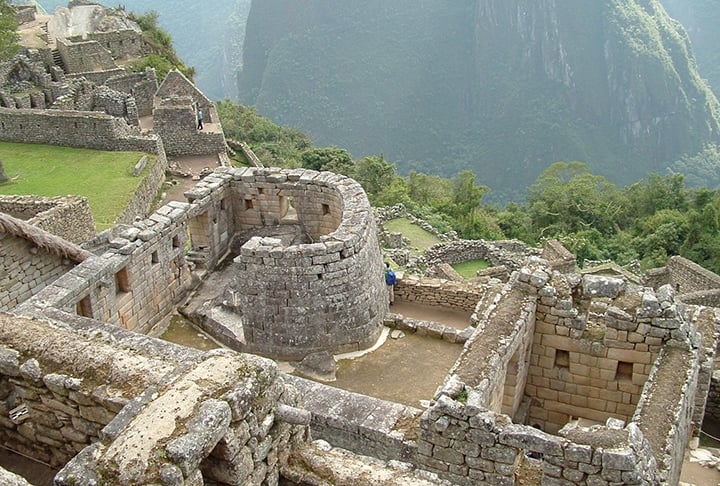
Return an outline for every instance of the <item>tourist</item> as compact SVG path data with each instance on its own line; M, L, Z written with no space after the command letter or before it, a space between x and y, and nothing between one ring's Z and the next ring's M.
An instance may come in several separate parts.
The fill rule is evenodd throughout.
M198 110L197 118L198 122L198 126L197 127L198 130L202 130L203 128L203 115L202 110Z
M385 262L386 267L384 275L386 285L389 304L392 305L394 304L394 286L396 282L396 276L389 263Z

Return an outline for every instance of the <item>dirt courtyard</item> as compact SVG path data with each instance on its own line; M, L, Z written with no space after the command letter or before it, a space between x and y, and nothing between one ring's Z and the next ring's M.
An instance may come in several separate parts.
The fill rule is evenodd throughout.
M203 156L193 156L173 157L168 160L170 175L166 181L158 206L161 206L171 201L187 202L184 193L194 187L199 181L204 170L208 169L212 170L220 166L217 156L209 155Z

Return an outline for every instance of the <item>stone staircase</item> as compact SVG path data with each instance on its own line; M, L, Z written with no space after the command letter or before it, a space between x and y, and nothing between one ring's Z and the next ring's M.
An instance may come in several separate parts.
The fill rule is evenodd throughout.
M57 48L52 50L53 63L60 68L65 72L67 72L67 69Z

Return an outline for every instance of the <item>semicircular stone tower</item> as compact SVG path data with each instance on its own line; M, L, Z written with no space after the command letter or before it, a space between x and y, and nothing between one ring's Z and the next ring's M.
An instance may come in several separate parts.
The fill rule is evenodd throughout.
M311 353L327 351L333 354L356 351L371 347L379 337L388 307L383 276L384 266L371 207L361 186L352 179L328 172L259 168L219 170L186 194L190 202L207 209L198 212L198 217L205 228L204 245L199 245L191 233L194 251L223 246L220 242L232 240L234 277L225 292L226 309L231 309L236 318L229 318L240 350L284 360L299 360Z

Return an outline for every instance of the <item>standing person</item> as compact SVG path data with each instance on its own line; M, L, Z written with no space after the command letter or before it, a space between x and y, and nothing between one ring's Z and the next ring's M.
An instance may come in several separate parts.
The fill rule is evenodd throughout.
M198 130L202 130L203 128L203 115L202 110L198 110L197 118L198 122L198 126L197 127Z
M384 274L387 291L388 299L390 305L394 305L394 286L396 282L396 276L389 263L385 262L386 268Z

